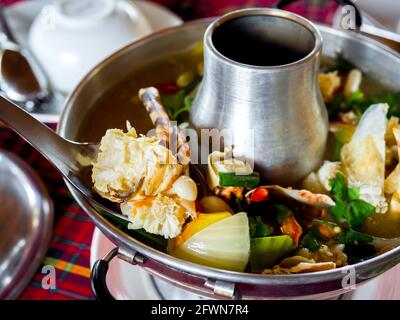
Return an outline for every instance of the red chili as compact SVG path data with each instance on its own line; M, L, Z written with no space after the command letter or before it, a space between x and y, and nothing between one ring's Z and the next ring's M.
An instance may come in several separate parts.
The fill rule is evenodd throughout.
M254 202L259 202L264 201L268 199L269 193L267 189L263 188L257 188L251 195L251 201Z
M162 83L154 85L159 91L162 94L173 94L180 90L181 89L177 84L173 82L168 82L170 83Z

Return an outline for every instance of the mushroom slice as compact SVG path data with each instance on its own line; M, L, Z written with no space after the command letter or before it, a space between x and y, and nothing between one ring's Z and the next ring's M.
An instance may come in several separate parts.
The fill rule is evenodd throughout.
M304 273L322 271L328 270L337 268L335 262L315 262L315 260L306 258L301 256L292 256L294 257L289 257L283 260L279 265L275 266L271 269L267 269L263 271L263 274L285 274Z

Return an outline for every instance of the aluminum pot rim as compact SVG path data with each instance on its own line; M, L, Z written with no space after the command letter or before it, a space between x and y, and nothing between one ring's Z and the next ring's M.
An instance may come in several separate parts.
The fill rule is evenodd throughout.
M344 273L351 269L358 271L371 271L375 270L374 265L389 264L393 258L400 256L400 247L395 248L374 258L355 264L331 270L300 274L280 275L269 275L230 271L208 267L182 260L155 249L129 236L108 221L98 212L65 180L67 186L74 198L92 219L97 227L110 238L110 240L118 245L141 253L148 258L153 259L171 268L184 272L206 278L216 279L240 283L246 283L262 285L275 285L306 284L317 283L322 281L343 278ZM140 46L157 37L163 37L173 33L180 29L198 25L199 26L211 23L216 18L207 18L192 21L179 26L166 29L146 37L121 49L100 63L90 72L83 78L75 89L67 98L57 129L57 133L65 137L65 132L68 127L68 121L73 103L77 98L87 82L96 77L96 74L105 66L122 56L128 51ZM346 32L327 26L319 24L315 24L319 29L346 38L363 43L363 44L380 51L384 54L392 55L400 61L400 54L375 40L359 34Z
M321 33L315 23L297 14L284 10L273 8L247 8L245 9L235 10L215 20L210 24L205 32L204 39L204 44L212 53L218 59L223 63L233 65L240 68L255 70L259 72L267 72L265 73L278 72L284 70L296 69L313 60L315 56L319 55L322 49L323 39ZM213 44L212 37L214 31L223 24L236 18L247 16L267 16L284 19L296 24L297 24L310 32L315 41L312 50L300 59L293 62L281 65L266 66L252 65L235 61L227 57L218 51Z

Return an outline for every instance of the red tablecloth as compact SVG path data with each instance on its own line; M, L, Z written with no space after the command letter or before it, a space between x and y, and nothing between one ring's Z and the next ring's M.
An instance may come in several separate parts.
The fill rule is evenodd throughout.
M90 286L90 269L89 265L91 240L94 229L94 225L83 211L78 206L72 198L59 175L49 163L35 150L7 128L0 128L0 147L11 151L20 156L33 167L45 183L54 202L55 210L55 220L53 234L49 249L42 264L56 266L56 289L52 290L42 289L41 283L43 276L40 267L31 282L21 295L20 299L92 299L93 295ZM158 0L158 2L168 7L186 20L220 15L232 10L242 7L272 7L277 1L265 0L223 0L219 1L213 0ZM301 1L287 8L307 17L312 20L322 22L329 22L336 8L335 1L314 0L305 2ZM0 0L1 4L10 5L20 1L16 0Z

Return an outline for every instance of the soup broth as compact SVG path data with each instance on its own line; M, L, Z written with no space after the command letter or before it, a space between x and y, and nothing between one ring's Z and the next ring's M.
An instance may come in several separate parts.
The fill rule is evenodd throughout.
M138 95L138 89L162 83L174 83L179 75L188 70L195 68L198 59L186 53L175 55L140 68L124 81L104 93L101 97L85 116L79 129L78 133L77 140L82 141L99 141L106 131L111 128L126 129L126 122L128 119L139 133L145 133L154 127L145 109L139 100Z

